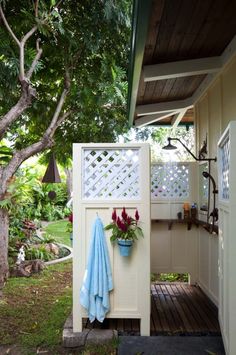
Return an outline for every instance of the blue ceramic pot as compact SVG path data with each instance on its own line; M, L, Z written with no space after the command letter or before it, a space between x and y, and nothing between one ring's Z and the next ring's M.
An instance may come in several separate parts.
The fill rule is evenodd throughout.
M131 252L133 241L131 240L118 240L118 244L120 252L120 255L123 256L128 256L132 253Z

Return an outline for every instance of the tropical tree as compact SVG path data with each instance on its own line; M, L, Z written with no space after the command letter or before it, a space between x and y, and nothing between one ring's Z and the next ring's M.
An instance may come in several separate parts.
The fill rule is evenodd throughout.
M125 108L127 52L129 41L129 0L82 0L78 2L69 1L17 0L0 0L0 142L6 137L7 146L1 143L0 158L0 291L8 274L7 254L9 217L5 202L9 195L9 185L13 176L24 160L46 149L55 149L61 158L71 156L71 142L86 141L112 140L126 129Z

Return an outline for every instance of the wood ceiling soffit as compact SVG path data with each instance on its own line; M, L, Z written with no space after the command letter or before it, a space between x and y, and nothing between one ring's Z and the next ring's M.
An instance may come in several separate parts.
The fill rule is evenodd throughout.
M152 5L151 14L148 31L147 39L145 47L145 52L144 56L143 63L146 64L153 61L152 60L154 51L154 49L153 43L156 43L160 27L160 24L164 8L165 2L165 0L158 0L160 1L153 0Z
M206 76L207 75L198 75L200 76L178 78L166 80L156 81L154 86L153 83L155 82L149 82L145 84L146 88L145 93L143 97L138 97L137 105L155 103L167 101L171 101L185 99L191 97L196 89L197 89Z
M231 41L236 32L235 20L236 6L236 0L206 0L202 1L194 0L153 0L152 5L151 16L143 61L143 66L161 63L168 64L169 62L200 59L199 64L207 62L207 57L219 57L212 60L216 65L204 70L204 65L198 72L196 67L196 72L190 70L183 73L181 70L175 75L174 71L170 70L170 74L166 73L158 74L149 77L151 81L144 82L144 73L141 74L139 83L137 101L136 114L135 114L137 120L140 116L140 107L153 104L167 104L166 110L161 106L161 111L154 111L157 113L162 113L171 108L167 105L173 103L172 109L174 109L174 102L178 103L175 107L180 111L181 102L187 102L186 109L195 101L199 94L209 84L211 80L220 69L220 58L226 48ZM193 113L189 114L189 109L182 118L182 123L185 120L193 121ZM149 114L149 107L145 113L145 115ZM223 57L223 65L225 63L224 56Z
M148 35L143 63L144 65L149 64L199 58L220 55L232 38L235 32L235 22L236 4L235 0L231 1L213 0L196 1L172 0L164 1L153 1L153 6L151 14L151 19L148 31Z

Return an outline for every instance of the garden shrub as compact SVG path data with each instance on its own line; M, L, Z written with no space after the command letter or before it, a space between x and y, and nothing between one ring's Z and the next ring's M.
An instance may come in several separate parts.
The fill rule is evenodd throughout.
M9 186L9 197L5 200L5 204L9 211L10 219L10 237L20 235L23 227L23 222L26 220L31 220L35 222L38 228L41 220L50 221L60 220L66 217L71 213L70 209L66 207L67 199L67 191L66 182L64 181L58 184L45 184L41 182L43 173L39 174L38 170L34 169L31 167L26 167L20 169L12 180ZM56 198L51 201L48 196L48 192L52 190L56 192Z

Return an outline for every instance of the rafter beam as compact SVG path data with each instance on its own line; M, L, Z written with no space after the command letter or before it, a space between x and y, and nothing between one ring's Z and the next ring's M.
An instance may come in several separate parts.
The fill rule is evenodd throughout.
M155 122L159 121L163 119L171 116L177 113L175 112L177 111L167 111L169 112L156 114L150 115L146 115L135 120L135 127L139 127L140 128L146 125L151 124Z
M170 79L175 78L213 73L218 71L221 69L222 65L221 57L213 57L196 59L166 63L144 66L143 70L144 76L144 82L145 82Z
M188 109L189 108L183 108L185 109L181 110L177 113L175 115L172 119L171 121L171 125L173 129L177 127L181 121Z
M210 86L213 81L216 77L218 73L209 73L205 79L202 82L191 98L193 104L195 104L199 99L206 91ZM235 35L224 51L221 56L222 67L221 70L229 63L236 54L236 35Z
M152 114L165 113L171 111L177 111L181 110L185 108L189 108L192 106L192 102L188 99L184 100L180 100L165 102L154 104L138 105L136 109L136 112L138 116L140 116Z

